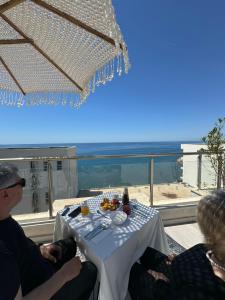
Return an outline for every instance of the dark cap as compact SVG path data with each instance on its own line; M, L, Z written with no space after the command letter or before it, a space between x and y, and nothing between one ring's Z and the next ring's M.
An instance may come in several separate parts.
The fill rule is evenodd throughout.
M17 167L11 164L7 163L0 163L0 189L2 189L6 188L11 185L12 185L17 182L20 177L17 172L19 172L18 171Z

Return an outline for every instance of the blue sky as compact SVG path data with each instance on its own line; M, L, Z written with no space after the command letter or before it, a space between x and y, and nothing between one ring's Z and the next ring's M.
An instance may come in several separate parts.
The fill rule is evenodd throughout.
M0 107L1 132L0 139L0 144L48 143L105 142L198 140L210 130L218 118L225 116L225 0L220 0L122 0L113 0L117 18L127 44L132 68L128 74L116 79L104 86L99 87L89 98L86 104L77 111L68 107L39 107L33 108L25 107L21 109L14 108Z

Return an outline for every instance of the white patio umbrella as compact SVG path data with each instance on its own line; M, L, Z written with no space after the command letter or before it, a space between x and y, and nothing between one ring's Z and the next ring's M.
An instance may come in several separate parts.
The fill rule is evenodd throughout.
M111 80L116 72L120 75L123 68L128 72L129 64L126 46L116 20L111 0L0 0L0 104L22 106L26 104L30 105L51 104L69 104L78 108L85 100L91 91L95 90L95 86Z

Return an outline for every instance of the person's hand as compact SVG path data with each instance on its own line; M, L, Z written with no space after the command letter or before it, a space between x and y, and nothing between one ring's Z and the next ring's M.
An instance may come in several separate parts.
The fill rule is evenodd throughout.
M168 255L166 259L166 263L167 265L171 265L172 262L177 255L175 253L171 253L173 254Z
M62 277L62 281L63 279L66 283L67 282L71 280L75 277L77 277L80 273L80 271L82 267L82 265L79 257L74 257L63 265L59 271L58 271Z
M40 247L40 251L43 257L55 263L57 262L57 260L61 258L62 254L62 250L60 246L54 244L50 244L48 245L41 245Z
M169 280L163 273L154 271L154 270L149 269L147 272L155 278L155 280L162 280L166 282L169 282Z

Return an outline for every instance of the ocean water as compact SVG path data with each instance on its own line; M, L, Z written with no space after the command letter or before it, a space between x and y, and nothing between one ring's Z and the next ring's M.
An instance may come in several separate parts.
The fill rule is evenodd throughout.
M150 177L150 162L148 158L111 158L109 159L81 160L78 161L78 188L83 189L109 187L140 185L148 184ZM0 145L0 147L38 147L77 146L77 156L108 155L133 154L151 154L174 153L181 153L181 143L194 143L190 141L186 141L184 142L146 142L114 143L75 143L43 144L9 145ZM180 155L173 157L164 157L154 158L154 184L164 183L178 182L181 180L182 172L181 167L177 161Z
M79 190L80 189L126 186L139 185L144 185L149 183L150 177L150 162L148 158L111 158L109 159L87 160L82 160L78 161ZM150 154L173 153L181 153L180 142L148 142L136 143L110 143L88 144L77 144L77 155L104 155L137 154ZM178 157L162 157L154 159L154 183L168 183L180 181L182 173L181 167L177 162Z

